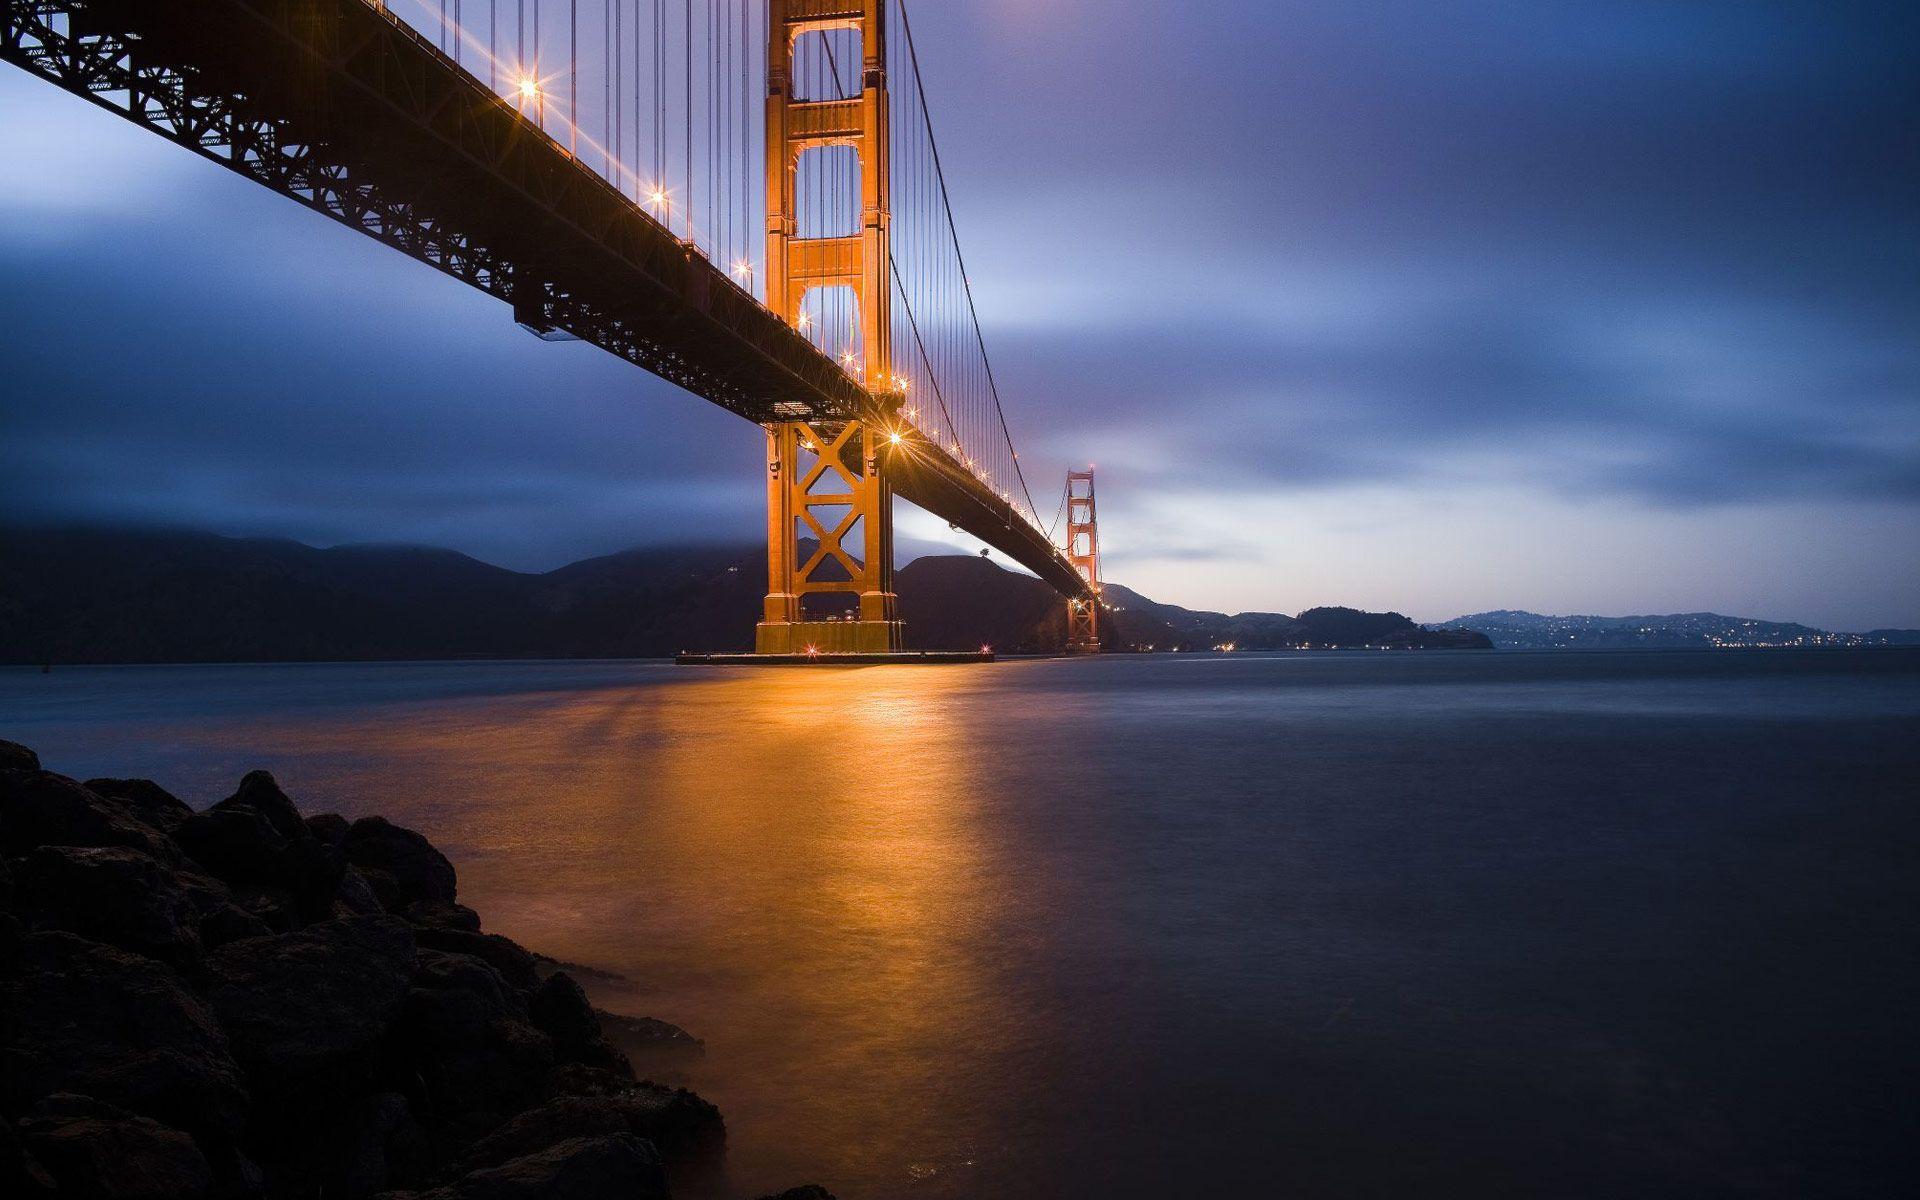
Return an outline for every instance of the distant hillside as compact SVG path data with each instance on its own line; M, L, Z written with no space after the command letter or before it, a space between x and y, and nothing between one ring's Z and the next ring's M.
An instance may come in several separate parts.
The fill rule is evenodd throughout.
M1884 645L1920 645L1920 630L1881 629L1862 633L1832 632L1794 623L1773 622L1708 613L1607 617L1586 615L1552 616L1514 610L1501 610L1464 616L1442 623L1442 628L1471 628L1487 634L1497 647L1555 649L1816 647L1850 647Z
M1381 647L1400 649L1486 649L1493 644L1475 630L1462 628L1428 629L1397 613L1369 613L1345 607L1317 607L1291 617L1281 613L1247 612L1233 615L1156 603L1123 586L1109 583L1104 590L1109 601L1119 609L1118 622L1127 639L1162 648L1205 649L1229 645L1241 650L1356 648Z
M0 663L203 662L562 657L662 657L684 649L749 650L765 589L764 551L753 546L649 548L589 559L538 575L509 571L449 550L404 546L343 546L322 550L284 539L233 539L202 533L141 530L0 529ZM1047 585L974 556L922 557L897 571L896 585L911 647L962 648L987 644L1009 654L1059 651L1066 636L1063 605ZM1229 642L1243 649L1349 645L1416 647L1486 645L1476 633L1427 631L1399 615L1319 608L1300 615L1203 613L1154 603L1121 586L1107 588L1117 609L1104 629L1110 648L1205 649Z

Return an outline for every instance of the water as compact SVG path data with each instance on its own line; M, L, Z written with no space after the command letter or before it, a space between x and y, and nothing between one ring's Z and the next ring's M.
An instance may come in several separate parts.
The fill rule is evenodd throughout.
M890 1197L1889 1195L1914 1173L1920 758L1920 652L1196 656L802 671L603 664L420 664L80 669L0 672L0 729L72 775L150 774L201 805L222 797L246 768L268 766L308 810L385 814L427 832L459 862L462 895L497 929L549 954L627 975L594 984L603 1005L676 1021L707 1040L708 1054L679 1070L728 1115L728 1174L714 1193L741 1197L816 1179L850 1200Z

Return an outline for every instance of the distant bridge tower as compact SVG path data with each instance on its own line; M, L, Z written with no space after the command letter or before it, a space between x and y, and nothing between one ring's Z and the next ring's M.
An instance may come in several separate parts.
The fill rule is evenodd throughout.
M1068 630L1068 650L1077 653L1098 653L1101 649L1099 612L1101 603L1101 590L1094 471L1090 468L1083 472L1069 472L1067 478L1067 531L1066 554L1073 565L1088 582L1090 596L1067 600Z
M890 358L889 159L890 120L886 74L885 0L770 0L766 129L767 304L788 323L804 330L807 297L819 289L848 289L856 312L847 334L858 330L859 344L846 347L841 360L881 398L884 412L896 412L902 401L892 381ZM893 586L892 492L884 473L887 430L870 421L816 422L794 421L767 424L769 588L755 643L759 653L889 652L904 645ZM812 213L803 227L799 190L801 158L850 146L859 165L860 207L858 231L844 236L801 236L800 229L832 231ZM857 30L860 62L835 65L835 78L846 72L836 98L796 96L796 59L803 38ZM835 594L857 597L857 618L851 622L809 619L805 597ZM816 545L801 558L802 537ZM824 197L808 196L809 205L824 205Z

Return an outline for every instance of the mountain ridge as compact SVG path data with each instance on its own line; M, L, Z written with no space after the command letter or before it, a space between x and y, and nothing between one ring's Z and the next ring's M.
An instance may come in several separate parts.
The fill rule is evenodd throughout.
M764 553L758 546L684 545L630 549L535 573L513 571L449 549L400 543L351 543L321 548L285 538L238 538L180 529L0 526L0 663L113 663L535 658L666 657L681 650L749 650L765 592ZM1047 584L973 555L918 557L895 573L900 609L911 648L969 648L985 643L1005 653L1057 653L1067 638L1063 606ZM1115 610L1105 625L1109 649L1270 649L1297 646L1486 647L1486 640L1471 632L1429 630L1401 616L1327 607L1300 614L1218 614L1158 604L1121 585L1107 586Z

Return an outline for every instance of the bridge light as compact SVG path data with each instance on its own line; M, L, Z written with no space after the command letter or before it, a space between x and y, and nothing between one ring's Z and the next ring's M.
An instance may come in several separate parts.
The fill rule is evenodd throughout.
M666 191L656 186L648 195L648 203L657 207L670 207L669 197Z
M894 432L889 435L890 444L897 445L901 444L903 440L902 435L898 432Z
M531 77L522 77L518 84L518 89L521 96L526 99L533 99L538 97L540 90L538 81Z
M746 260L739 260L733 265L733 270L736 275L743 277L751 277L753 269L752 264Z

